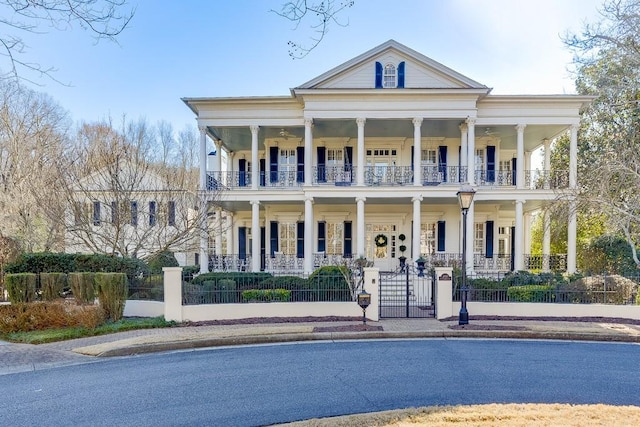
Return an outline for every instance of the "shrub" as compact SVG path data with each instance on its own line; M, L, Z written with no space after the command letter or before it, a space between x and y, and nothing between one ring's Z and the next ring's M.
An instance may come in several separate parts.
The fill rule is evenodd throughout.
M179 264L173 253L169 251L163 251L156 254L149 258L147 262L150 273L161 273L163 267L178 267Z
M510 302L553 302L553 294L550 292L554 290L554 286L548 285L525 285L521 286L512 286L507 289L507 296Z
M242 292L243 301L248 302L254 301L267 302L287 302L291 300L291 291L284 289L253 289L251 290L246 290Z
M205 301L208 303L237 303L239 298L238 299L237 285L235 281L230 279L222 279L217 281L206 281L202 283Z
M123 316L124 308L127 296L127 276L123 273L96 273L95 278L96 289L98 296L100 306L104 312L106 318L115 322L120 320Z
M163 274L151 274L151 275L140 278L134 283L129 285L128 290L129 295L127 299L136 300L164 301L164 278Z
M213 272L211 273L207 273L201 274L196 277L194 277L191 283L196 284L201 284L205 281L217 281L225 279L229 279L236 282L238 289L260 289L260 283L264 280L273 277L271 273L257 272Z
M594 276L582 278L562 287L562 291L567 291L574 294L574 299L578 299L582 302L613 304L623 304L628 302L632 302L634 293L637 292L637 285L633 281L618 275L610 276Z
M64 289L67 285L67 275L64 273L41 273L40 275L41 297L43 301L52 301L63 296Z
M183 269L183 280L186 282L191 282L192 279L199 273L200 269L200 267L196 265L192 266L184 266Z
M352 301L351 290L349 284L344 275L346 267L338 266L326 266L318 269L311 274L307 280L307 287L308 291L305 296L305 300L312 301Z
M36 297L36 285L37 275L32 273L19 273L15 274L5 274L5 281L10 303L26 303L35 301Z
M72 294L73 294L76 304L81 305L93 304L96 298L94 274L95 273L86 272L82 273L69 273L67 277L68 283Z
M36 302L34 303L20 303L0 306L0 332L4 334L19 332L25 332L37 330L70 327L83 327L92 329L98 326L104 322L104 316L102 311L98 306L88 307L79 307L57 302Z

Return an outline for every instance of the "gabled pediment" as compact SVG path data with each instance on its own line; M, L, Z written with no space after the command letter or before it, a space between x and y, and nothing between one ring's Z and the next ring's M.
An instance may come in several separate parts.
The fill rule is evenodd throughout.
M399 80L402 72L402 84L396 87L412 89L485 89L489 88L399 43L394 40L390 40L352 59L301 85L295 89L374 89L379 87L380 77L376 75L388 65L396 68Z

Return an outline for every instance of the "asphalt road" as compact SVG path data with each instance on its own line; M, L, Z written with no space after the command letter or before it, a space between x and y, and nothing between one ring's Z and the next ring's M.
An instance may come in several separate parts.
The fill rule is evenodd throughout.
M171 425L253 426L305 419L419 406L500 402L598 403L640 405L640 345L634 344L553 341L430 339L426 340L329 342L224 348L117 358L91 363L0 376L0 425L14 426L109 425L164 426Z

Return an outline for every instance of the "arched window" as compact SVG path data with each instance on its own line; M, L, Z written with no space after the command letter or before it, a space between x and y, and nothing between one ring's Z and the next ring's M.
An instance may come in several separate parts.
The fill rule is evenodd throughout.
M383 77L383 88L397 88L396 77L396 67L392 64L389 63L384 66Z

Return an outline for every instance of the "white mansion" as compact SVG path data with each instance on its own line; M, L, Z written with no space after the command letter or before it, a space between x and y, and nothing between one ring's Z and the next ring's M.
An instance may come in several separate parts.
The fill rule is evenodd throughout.
M465 182L477 191L467 217L467 269L483 272L559 269L574 272L576 268L576 214L568 214L568 254L550 254L550 233L545 230L542 255L530 255L531 216L577 186L577 136L580 109L591 101L591 97L572 95L490 95L491 89L397 42L391 40L291 90L289 96L182 99L196 115L201 135L200 187L203 200L216 215L216 226L209 225L210 236L202 235L200 258L202 271L235 269L309 273L321 265L339 265L350 259L365 257L382 270L395 270L402 255L410 262L421 256L433 265L460 262L462 243L462 217L456 194ZM567 131L570 135L570 161L565 170L550 170L549 147L553 140ZM532 165L531 154L544 147L544 165ZM218 153L207 162L207 152ZM223 168L222 152L228 160Z

